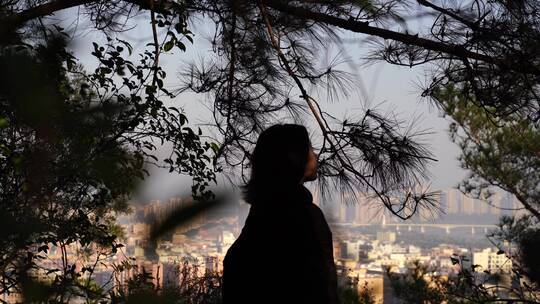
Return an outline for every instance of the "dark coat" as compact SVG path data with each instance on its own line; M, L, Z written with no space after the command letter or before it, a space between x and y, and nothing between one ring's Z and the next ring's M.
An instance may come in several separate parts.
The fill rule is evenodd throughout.
M223 278L223 304L244 303L306 303L337 304L337 283L336 272L333 256L332 235L324 216L319 207L312 203L311 193L302 185L293 189L270 195L264 201L252 205L244 227L240 235L228 251L224 259Z

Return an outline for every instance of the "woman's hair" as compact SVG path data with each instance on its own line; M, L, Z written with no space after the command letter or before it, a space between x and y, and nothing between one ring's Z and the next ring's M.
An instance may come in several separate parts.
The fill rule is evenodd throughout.
M276 193L286 191L298 185L303 178L307 161L310 145L309 135L305 127L301 125L291 124L278 124L270 127L261 133L258 139L254 150L251 156L251 174L249 182L244 187L244 198L248 203L253 205L263 200L272 196Z

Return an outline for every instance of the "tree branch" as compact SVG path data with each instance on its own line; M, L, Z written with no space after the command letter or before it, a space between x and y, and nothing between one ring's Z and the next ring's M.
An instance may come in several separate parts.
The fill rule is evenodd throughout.
M96 0L55 0L57 1L48 2L22 11L8 16L0 20L0 35L7 33L29 21L38 18L54 14L56 12L66 9L96 2L99 2ZM167 0L154 1L152 0L122 0L125 2L137 5L141 8L148 10L152 9L159 13L167 13L176 5L173 1Z
M417 0L418 3L423 6L428 7L442 14L447 15L460 22L466 25L472 29L476 29L479 27L473 22L468 20L449 10L434 4L425 0Z
M420 37L416 35L407 34L372 26L365 22L356 21L352 19L347 20L337 17L313 11L300 7L288 5L279 0L266 0L265 4L274 9L286 14L323 23L334 26L354 32L366 34L382 38L396 41L430 50L448 54L461 58L472 59L495 65L507 70L516 70L520 72L526 72L535 75L540 75L540 70L532 66L513 66L500 59L483 54L471 51L460 45L444 43Z
M392 40L434 51L453 55L459 58L464 58L477 60L496 65L507 70L511 70L529 73L535 75L540 75L540 70L530 65L516 66L498 58L471 51L460 45L439 42L414 35L408 34L371 26L366 22L362 22L351 19L347 20L326 14L312 11L301 7L292 6L281 0L265 0L264 3L270 7L286 14L293 15L302 18L331 25L354 32L361 33ZM5 34L33 19L49 15L61 10L95 2L98 0L56 0L20 12L9 16L0 21L0 36ZM153 8L157 13L167 13L177 4L170 0L161 0L157 1L149 0L122 0L125 2L137 5L141 8L149 10ZM430 3L420 0L419 2L424 5L428 5Z

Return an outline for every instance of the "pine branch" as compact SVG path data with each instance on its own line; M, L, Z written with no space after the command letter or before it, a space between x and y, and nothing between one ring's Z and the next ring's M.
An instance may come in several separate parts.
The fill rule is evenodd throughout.
M407 34L372 26L367 22L356 21L351 18L348 20L322 13L316 12L300 7L284 4L283 1L275 0L266 0L265 3L270 7L288 15L293 15L301 18L308 19L328 25L332 25L350 31L392 40L404 43L408 45L420 47L424 49L444 53L455 56L459 59L470 59L477 60L498 66L502 69L528 73L536 76L540 75L540 70L532 65L520 66L516 66L505 62L504 60L487 55L471 51L460 45L440 42L420 37L416 35Z
M22 11L8 16L0 20L0 36L2 36L13 31L27 22L39 18L51 15L59 11L83 5L90 4L94 2L99 2L96 0L55 0L57 1L48 2ZM156 1L150 0L122 0L125 2L133 4L138 6L142 9L149 10L153 10L159 13L169 13L171 9L177 5L173 1L165 0Z

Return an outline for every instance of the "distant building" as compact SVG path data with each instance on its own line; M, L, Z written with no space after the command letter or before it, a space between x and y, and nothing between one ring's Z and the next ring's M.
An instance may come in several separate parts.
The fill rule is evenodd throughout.
M218 272L222 270L221 267L222 264L218 256L206 256L205 259L205 270L210 273L214 273Z
M359 243L354 241L342 241L341 244L341 251L340 249L341 256L339 256L343 259L349 259L354 261L358 261L359 257Z
M387 231L380 231L378 232L377 233L377 240L382 243L394 243L396 240L396 234L395 232Z
M449 208L448 199L447 193L445 191L441 191L440 195L439 196L439 205L442 211L443 210L444 212L448 212Z
M445 197L447 202L448 209L446 210L449 214L453 214L460 213L461 211L460 207L461 203L461 198L462 194L456 189L449 189L446 193Z
M507 273L511 272L512 268L512 264L511 260L507 258L505 254L497 254L497 252L491 248L487 248L482 251L473 253L473 264L482 267L479 269L475 269L478 271L483 271L485 270L493 272L503 272Z
M494 215L500 215L503 207L503 194L502 196L501 192L496 192L489 198L491 207L490 213Z
M351 204L341 203L340 206L339 221L343 223L353 223L356 221L357 211L358 204Z
M475 211L475 203L476 205L475 199L465 195L462 195L461 200L461 209L463 214L469 215L473 214Z
M356 224L367 224L369 221L369 207L367 201L363 200L360 200L356 207L355 225Z
M133 234L137 236L142 236L146 237L148 235L150 228L151 227L147 224L143 223L136 223L132 225L133 233Z
M479 200L477 200L477 201L479 205L478 212L481 214L486 214L490 213L491 206L490 205L487 201Z
M221 253L225 253L230 247L234 242L236 238L235 238L233 233L229 231L222 231L222 232L218 237L218 246L219 250L217 250Z
M340 209L340 203L338 202L321 202L323 203L319 205L323 212L328 222L335 222L339 221Z
M174 233L172 237L172 244L176 245L180 245L185 243L188 239L186 235L181 233Z

